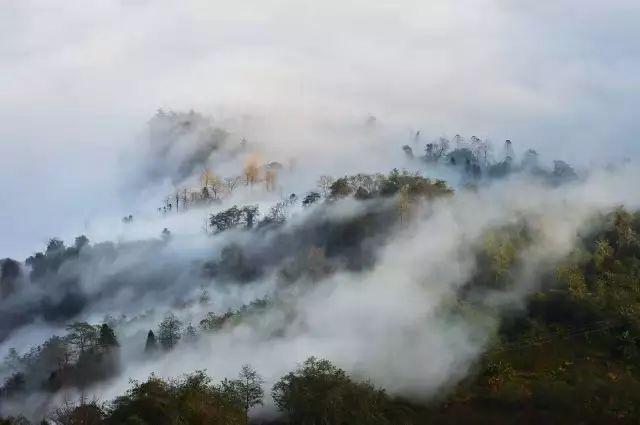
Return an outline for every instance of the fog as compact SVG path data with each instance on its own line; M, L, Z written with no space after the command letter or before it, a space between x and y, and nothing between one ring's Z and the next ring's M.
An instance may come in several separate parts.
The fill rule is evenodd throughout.
M640 105L640 11L631 0L605 6L599 2L562 0L551 5L493 0L450 2L335 2L253 1L235 5L214 1L96 1L91 7L27 0L11 3L0 16L0 94L0 181L6 197L0 213L0 256L23 260L57 236L70 245L83 233L93 244L47 277L47 287L25 283L22 292L1 301L2 312L19 318L0 325L0 354L15 346L22 353L54 334L61 335L68 320L112 321L121 344L122 373L82 391L108 401L128 388L130 379L144 380L151 373L169 377L205 368L216 380L235 375L242 363L251 363L266 379L266 388L309 356L320 356L394 394L422 400L440 396L467 375L494 336L503 313L522 308L525 298L568 252L595 215L622 205L638 208L640 196L628 182L638 181L638 123L633 115ZM420 203L411 219L366 240L363 258L322 258L330 272L318 279L303 274L284 285L282 273L299 260L321 239L325 223L343 223L363 213L387 211L396 200L360 202L348 199L311 207L289 206L284 226L257 232L234 230L214 235L206 219L234 205L258 205L263 217L276 202L314 190L320 176L388 172L397 167L448 181L455 196ZM493 140L492 158L501 162L503 140L512 139L518 164L528 148L537 149L544 169L557 159L574 164L580 178L563 184L550 184L522 173L470 188L454 169L406 159L401 147L409 144L418 157L428 142L458 134ZM521 256L515 287L478 294L483 310L468 317L455 298L477 269L475 251L489 230L521 221L533 230L534 240ZM198 324L210 311L220 314L266 297L274 304L238 323L149 359L144 353L145 336L170 310L186 323ZM217 203L179 213L162 213L178 189L196 187L205 167L222 177L239 175L250 161L281 164L275 191L244 184ZM5 410L37 418L76 389L50 396L38 393L2 406ZM257 271L245 282L224 268L224 248L239 245ZM181 132L160 129L153 118L159 110L183 113L190 128ZM270 399L256 415L275 414ZM199 303L204 290L211 298ZM24 280L30 269L22 264ZM133 223L122 222L131 213Z
M633 0L606 4L565 0L549 5L491 0L455 2L332 2L254 1L236 5L207 1L169 2L101 0L89 6L28 0L8 3L0 17L0 92L0 109L5 123L0 130L0 178L7 198L0 222L0 256L26 256L52 236L70 237L82 232L84 224L106 213L125 213L136 208L120 198L117 165L123 148L134 144L146 121L159 107L206 112L221 120L257 116L270 123L269 140L277 140L282 150L317 150L352 149L358 141L349 136L315 137L318 125L341 127L373 115L393 129L394 140L407 138L420 128L426 138L459 133L501 140L508 138L565 160L604 161L637 153L637 123L632 113L638 108L638 10ZM42 220L37 205L46 206L48 217Z
M374 207L343 200L331 205L292 210L285 226L265 233L227 232L213 236L198 232L177 233L164 242L144 228L178 224L170 218L156 218L130 224L140 228L131 242L121 241L113 253L107 246L81 252L78 260L57 272L61 283L76 270L88 304L73 319L99 322L110 315L120 340L123 369L117 377L82 391L106 401L127 390L130 379L144 379L151 374L169 377L205 368L216 380L234 374L243 363L249 362L265 376L267 387L310 355L328 358L355 375L369 380L394 394L426 400L439 396L468 374L495 333L503 313L523 308L524 297L538 287L541 275L553 269L559 260L576 247L578 233L587 231L593 216L621 205L637 209L640 198L627 182L636 180L640 171L630 166L613 171L594 171L584 180L553 188L521 175L472 191L462 189L452 197L426 203L411 220L394 229L388 240L373 247L375 263L369 270L350 271L341 266L318 282L306 275L296 280L294 285L284 285L277 269L293 257L276 241L287 233L303 239L305 226L326 219L340 223ZM533 243L522 253L514 287L480 294L479 302L487 307L468 316L456 306L455 296L476 270L475 250L490 229L524 220L534 233ZM198 323L209 311L222 312L266 296L277 303L213 334L202 333L196 342L181 344L175 349L158 357L143 353L146 332L157 327L167 311L172 311L185 323ZM203 261L216 257L225 244L234 242L255 253L280 250L273 261L263 260L265 273L248 284L235 283L222 275L207 279L198 270ZM53 333L61 333L63 327L37 321L12 332L2 345L3 352L10 347L27 348ZM5 409L36 416L67 397L79 396L74 389L59 392L54 398L30 394L30 402L5 403ZM12 301L23 307L42 295L31 290L2 304L7 309ZM191 210L178 218L197 227L200 211ZM252 414L273 416L274 409L268 397L265 406ZM197 303L203 287L209 292L210 300Z

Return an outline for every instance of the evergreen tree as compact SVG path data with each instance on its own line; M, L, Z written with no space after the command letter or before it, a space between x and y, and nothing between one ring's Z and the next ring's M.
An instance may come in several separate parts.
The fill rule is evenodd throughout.
M152 352L156 350L157 348L157 341L155 335L152 330L149 330L146 341L145 348L145 352Z
M191 343L196 341L198 337L197 329L190 323L186 326L184 333L184 341Z
M114 331L107 323L103 323L100 327L99 330L98 345L104 349L107 349L112 347L116 347L119 345Z
M166 350L170 350L177 344L181 337L182 323L176 316L172 314L168 314L165 318L160 324L159 329L158 339L162 347Z

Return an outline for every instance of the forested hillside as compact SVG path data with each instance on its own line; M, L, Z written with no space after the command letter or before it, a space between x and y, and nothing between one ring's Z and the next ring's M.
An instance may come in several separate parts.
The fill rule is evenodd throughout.
M440 139L425 145L423 155L404 145L405 161L387 173L319 174L316 187L300 192L286 191L305 170L259 159L246 139L235 145L202 115L160 112L150 123L152 157L138 178L165 179L180 184L149 215L126 214L119 224L127 237L93 242L83 234L68 245L56 237L26 260L2 259L0 281L0 341L5 348L0 399L3 424L274 424L637 423L640 388L640 211L626 181L636 171L628 165L579 173L561 160L546 168L531 149L518 161L510 140L503 145L504 153L491 155L490 144L477 138ZM225 176L207 168L209 163L231 163L240 174ZM136 237L137 226L154 229L155 237ZM174 150L188 136L193 150ZM584 195L607 192L598 199ZM184 233L185 224L196 232Z

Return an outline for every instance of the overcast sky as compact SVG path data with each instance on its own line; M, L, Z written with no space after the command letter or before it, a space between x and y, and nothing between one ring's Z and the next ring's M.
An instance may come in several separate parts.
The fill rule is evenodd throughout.
M63 1L5 0L0 11L0 181L3 196L0 211L0 255L21 258L41 247L47 237L80 234L86 222L100 214L123 214L130 209L118 194L119 162L125 147L136 141L149 117L160 107L203 110L221 119L243 113L296 117L300 111L329 120L352 119L372 114L397 129L422 129L428 135L473 134L499 141L510 137L517 145L537 147L545 157L582 162L635 156L638 152L640 81L640 5L637 0L598 1L592 0L539 0L322 1L292 0L201 1L123 0Z

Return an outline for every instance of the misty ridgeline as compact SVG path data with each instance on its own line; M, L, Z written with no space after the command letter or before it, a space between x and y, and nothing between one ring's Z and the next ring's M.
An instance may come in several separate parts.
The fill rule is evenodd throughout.
M93 228L71 241L51 238L44 249L23 261L7 258L0 262L0 347L2 351L0 407L1 424L248 424L601 423L635 423L640 416L640 196L632 186L640 175L631 162L581 170L559 160L548 165L537 152L508 141L499 145L477 137L427 138L418 130L393 145L389 152L370 151L350 160L350 169L323 171L316 164L331 166L314 155L289 156L222 126L201 113L160 111L150 120L146 134L122 172L133 192L149 195L116 220ZM354 128L366 138L384 137L379 121L374 116Z

